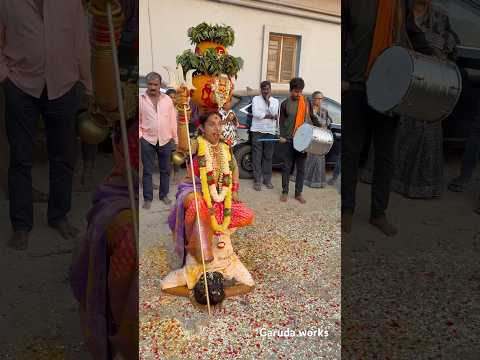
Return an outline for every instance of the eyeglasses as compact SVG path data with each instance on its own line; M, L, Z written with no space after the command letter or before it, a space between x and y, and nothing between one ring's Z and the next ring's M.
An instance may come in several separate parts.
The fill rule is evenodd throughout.
M322 97L318 97L316 98L312 99L314 100L321 100L325 98Z

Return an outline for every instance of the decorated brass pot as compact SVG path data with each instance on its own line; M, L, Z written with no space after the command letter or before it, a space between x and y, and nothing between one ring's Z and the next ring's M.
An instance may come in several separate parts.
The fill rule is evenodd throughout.
M233 83L232 79L225 75L221 76L199 75L192 78L192 82L195 87L195 89L192 94L192 101L196 103L200 108L208 110L216 110L225 104L230 102L233 92Z

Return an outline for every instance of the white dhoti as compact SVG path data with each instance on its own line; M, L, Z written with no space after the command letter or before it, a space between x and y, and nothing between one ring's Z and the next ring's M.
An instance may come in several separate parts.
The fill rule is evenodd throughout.
M213 251L214 259L211 263L205 263L206 272L218 272L222 274L226 280L234 280L240 283L250 286L254 286L254 280L249 272L238 257L234 252L231 243L229 235L224 235L216 239ZM165 289L182 286L187 286L189 290L193 288L203 274L203 268L202 263L198 263L194 257L187 253L186 264L181 268L171 272L161 281L162 289ZM217 246L218 242L224 242L225 245L222 249Z

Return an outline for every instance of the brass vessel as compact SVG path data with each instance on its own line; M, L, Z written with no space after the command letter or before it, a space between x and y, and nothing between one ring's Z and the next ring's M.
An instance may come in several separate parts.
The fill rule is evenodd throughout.
M174 165L178 166L182 165L185 161L186 160L186 156L185 154L181 152L175 151L172 155L172 161Z
M107 119L103 116L99 114L92 114L87 111L80 114L79 113L77 126L79 135L84 142L88 144L98 144L105 140L109 136L110 128Z

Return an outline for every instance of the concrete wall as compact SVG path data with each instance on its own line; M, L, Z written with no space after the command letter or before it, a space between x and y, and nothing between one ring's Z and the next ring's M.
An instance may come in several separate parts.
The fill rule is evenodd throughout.
M175 66L175 56L182 53L185 49L193 48L187 36L187 29L204 21L212 23L224 23L233 27L236 33L236 43L228 50L232 56L241 56L245 62L244 68L240 73L235 86L236 90L243 90L247 87L258 88L259 81L264 80L266 54L264 36L265 31L273 29L302 36L299 70L299 75L306 80L306 91L321 90L327 96L340 102L341 98L340 84L341 80L341 31L340 24L327 23L288 15L275 14L260 10L202 0L140 0L140 74L144 75L153 70L159 72L168 80L168 76L162 65ZM151 37L148 14L148 2L150 7ZM285 88L285 85L280 85L276 88Z

